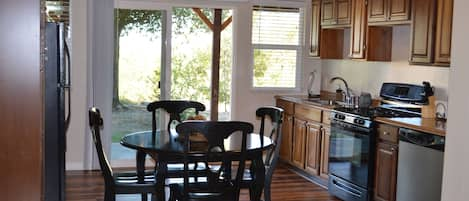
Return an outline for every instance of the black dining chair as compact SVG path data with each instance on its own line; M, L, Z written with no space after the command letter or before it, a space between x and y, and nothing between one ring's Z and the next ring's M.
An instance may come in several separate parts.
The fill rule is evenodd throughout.
M188 121L177 125L176 130L179 134L183 136L184 149L183 160L184 165L183 176L183 183L175 184L170 184L170 201L185 201L189 200L194 201L200 200L209 201L238 201L239 199L241 181L243 177L247 155L247 135L253 131L253 125L246 122L229 121L225 122L207 121ZM189 164L199 161L221 164L218 166L206 166L205 171L206 181L201 181L193 178L195 175L190 175L189 168ZM227 152L224 146L224 140L235 133L242 134L239 144L239 152ZM189 136L193 133L201 133L207 139L207 143L204 148L193 149L193 147L199 147L190 143ZM229 164L236 163L237 160L238 169L234 178L223 178L225 164Z
M91 107L89 111L89 122L93 137L93 142L94 142L98 157L101 170L102 171L105 183L105 188L104 201L115 201L115 194L141 194L142 198L141 199L142 201L146 201L148 194L152 194L152 200L156 200L156 195L157 191L155 177L153 171L149 171L144 174L144 181L138 181L136 172L113 172L102 146L100 131L103 124L103 120L100 113L99 109L95 107Z
M205 111L206 108L204 104L195 101L177 100L163 100L151 102L147 106L147 110L152 113L152 134L154 135L157 131L157 114L160 109L167 113L170 117L166 128L169 134L171 130L171 126L173 122L180 123L184 120L182 116L183 112L189 109L194 109L195 115L198 115L200 111ZM145 172L145 165L146 153L142 151L137 151L136 159L137 161L137 171L140 176L140 180L142 179L141 175ZM176 175L172 177L177 177L177 173L177 172L182 170L182 167L178 165L169 165L168 168L168 174ZM197 168L197 165L194 167Z
M261 145L263 142L263 136L267 135L271 140L274 146L266 152L264 158L264 164L266 171L264 185L264 201L271 201L271 186L272 178L274 171L279 159L280 144L281 142L282 134L281 130L283 114L283 109L277 107L271 106L265 106L257 109L256 112L256 117L260 119L261 122L260 127L259 134L261 137ZM249 172L254 172L252 170L245 172L243 179L241 183L242 188L247 188L252 189L253 182L254 180L253 175ZM266 124L270 118L271 125L271 129L269 133L265 132L267 131Z

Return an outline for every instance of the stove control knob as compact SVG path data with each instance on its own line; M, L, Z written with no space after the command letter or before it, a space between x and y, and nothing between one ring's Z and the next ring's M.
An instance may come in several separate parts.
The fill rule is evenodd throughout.
M354 119L354 123L362 125L366 122L362 119Z
M345 115L338 114L338 119L343 120L345 119Z

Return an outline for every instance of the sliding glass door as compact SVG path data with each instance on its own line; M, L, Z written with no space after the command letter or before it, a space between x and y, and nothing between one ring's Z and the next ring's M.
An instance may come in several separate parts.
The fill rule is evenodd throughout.
M201 114L210 119L212 84L212 69L213 23L214 9L204 8L189 8L177 6L163 9L129 9L127 4L126 9L115 9L115 30L115 55L112 124L112 141L111 156L113 165L120 166L135 166L135 152L122 147L119 142L123 135L138 131L151 130L151 113L146 110L147 104L153 101L166 99L179 100L192 100L201 102L206 105L207 111ZM220 63L219 69L220 73L218 96L218 120L230 120L231 80L232 58L232 41L231 10L224 9L222 13L223 27L221 34ZM161 116L160 125L166 125L164 116Z

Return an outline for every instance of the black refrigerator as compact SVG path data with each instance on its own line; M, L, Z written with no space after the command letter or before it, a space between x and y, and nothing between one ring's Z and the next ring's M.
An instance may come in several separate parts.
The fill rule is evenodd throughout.
M68 127L70 116L70 60L68 48L66 42L66 26L62 23L47 22L45 28L45 66L44 70L45 88L44 101L45 105L44 114L45 112L44 151L44 196L46 201L65 201L65 163L66 141L66 131Z

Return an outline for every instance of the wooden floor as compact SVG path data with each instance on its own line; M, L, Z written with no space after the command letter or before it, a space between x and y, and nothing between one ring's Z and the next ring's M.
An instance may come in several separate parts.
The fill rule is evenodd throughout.
M284 165L279 165L274 174L274 177L272 183L272 201L339 201L338 199L333 197L328 194L327 190L315 184L308 181L307 180L291 171ZM100 171L68 171L66 181L66 201L103 201L104 184ZM140 199L139 195L118 195L116 201L139 201ZM241 193L241 201L248 201L248 191L244 189Z

